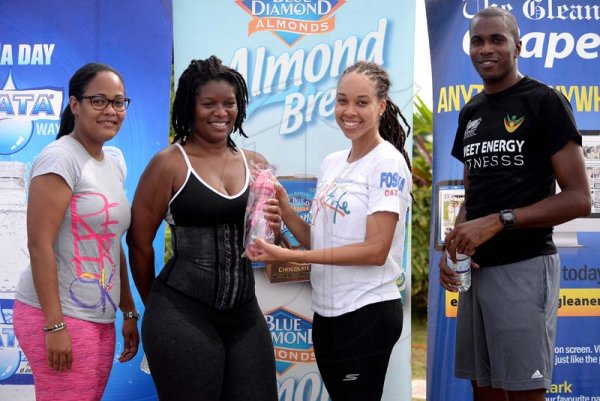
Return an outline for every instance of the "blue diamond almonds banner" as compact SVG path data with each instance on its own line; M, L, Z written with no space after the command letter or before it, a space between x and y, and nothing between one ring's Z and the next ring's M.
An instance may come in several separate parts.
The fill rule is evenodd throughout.
M170 0L64 0L58 1L21 0L0 2L0 122L0 162L16 162L25 167L25 176L38 153L55 139L59 127L61 114L68 102L68 81L75 71L87 62L108 63L122 74L127 95L132 101L120 132L108 145L120 148L127 165L126 193L131 202L140 175L151 157L167 144L169 128L169 105L172 52L172 6ZM30 367L14 335L12 321L15 288L20 272L29 264L25 228L25 193L17 205L4 193L0 190L0 333L0 400L34 401L33 380ZM150 375L143 371L143 348L129 363L121 364L116 361L123 349L119 314L115 360L103 400L156 400L156 395ZM156 244L158 264L162 264L163 234L158 234ZM136 306L144 310L139 297L133 287Z
M469 22L478 11L489 6L498 6L510 11L519 22L522 50L517 64L521 73L543 82L564 94L572 106L576 123L582 135L583 149L592 200L591 215L555 227L553 237L561 258L557 338L553 356L554 370L550 389L546 394L546 401L600 400L600 259L600 92L599 88L600 62L600 5L597 0L526 0L493 2L486 0L426 0L426 5L433 75L434 150L434 187L432 205L428 331L428 359L427 400L472 400L470 382L454 378L454 350L456 317L458 297L444 290L439 283L438 263L443 254L442 247L444 235L452 229L456 211L464 199L463 166L450 155L457 127L459 110L475 95L483 90L481 79L474 70L469 57ZM481 151L471 159L473 164L494 163L493 154L508 158L499 161L521 164L520 141L506 140L504 150L494 148L494 144L482 143ZM497 124L513 136L523 122L523 115L509 113ZM478 128L475 120L464 135L471 135ZM540 377L540 372L532 371L532 377Z
M250 93L248 115L244 129L250 138L232 137L240 147L260 152L269 162L277 167L277 174L288 189L302 194L302 199L314 192L314 184L321 162L328 153L351 147L337 125L333 114L337 81L344 69L358 60L371 60L387 70L392 79L391 98L411 121L413 94L413 43L415 6L412 0L380 0L375 2L348 0L231 0L223 1L201 0L174 0L173 5L174 52L175 56L174 69L175 83L192 59L204 59L214 54L244 76ZM298 277L305 266L284 266L279 270L278 282L269 282L262 266L255 269L257 296L271 332L275 350L280 401L329 400L316 365L312 340L312 312L310 308L311 288L308 281L286 280L291 277ZM404 296L404 325L401 338L393 352L383 397L386 401L411 399L410 361L410 247L406 244L402 279L398 281ZM305 209L297 204L299 213ZM409 138L407 149L413 146Z

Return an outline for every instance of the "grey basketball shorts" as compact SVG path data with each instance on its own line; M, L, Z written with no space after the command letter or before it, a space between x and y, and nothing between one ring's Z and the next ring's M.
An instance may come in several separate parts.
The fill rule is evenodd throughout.
M536 389L549 389L551 385L560 281L559 274L560 262L558 254L541 256L505 265L473 269L471 290L459 295L456 335L455 376L475 381L479 387L501 388L510 391L520 391Z

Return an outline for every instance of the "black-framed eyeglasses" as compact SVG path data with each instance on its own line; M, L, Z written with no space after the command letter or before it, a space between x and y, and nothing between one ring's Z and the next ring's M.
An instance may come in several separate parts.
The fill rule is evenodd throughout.
M83 99L89 99L92 108L96 110L101 111L107 108L109 103L112 103L114 109L119 112L125 111L128 107L131 101L131 99L123 97L118 97L111 100L101 95L93 95L89 96L82 96Z

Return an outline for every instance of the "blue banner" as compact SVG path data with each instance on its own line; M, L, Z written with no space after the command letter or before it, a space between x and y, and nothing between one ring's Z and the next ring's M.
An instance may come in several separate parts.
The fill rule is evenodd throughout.
M0 2L0 147L0 161L20 161L29 166L40 150L54 140L58 130L61 112L68 103L68 82L73 73L86 62L100 62L109 64L122 74L127 96L133 100L120 132L109 144L122 150L127 164L126 192L131 202L140 175L151 157L168 143L170 82L172 54L172 8L170 0L65 0L54 2L34 0ZM12 300L0 294L2 332L0 338L0 399L33 400L32 377L12 332ZM156 396L151 377L140 370L143 352L141 347L137 357L124 365L115 361L123 348L119 320L117 324L117 346L112 373L103 400L155 400ZM159 232L156 243L158 265L162 265L163 235ZM19 358L21 362L15 371L4 369L13 366L10 358ZM132 287L137 307L144 308L136 292ZM1 264L0 269L13 269L17 267Z
M597 0L524 0L495 3L485 0L426 0L433 80L434 142L434 179L430 265L427 400L471 400L470 382L454 378L454 346L457 297L445 291L439 284L438 265L442 253L441 246L445 233L452 228L455 208L465 198L462 186L463 166L450 155L460 110L483 86L471 63L468 53L468 28L471 19L479 10L492 5L502 7L514 13L521 29L522 49L518 63L520 71L561 91L571 103L578 126L583 136L583 147L593 200L593 211L589 218L579 219L555 228L555 238L561 258L561 286L553 384L546 396L547 401L574 400L600 400L600 386L596 378L600 376L600 182L600 91L598 86L600 38L600 12Z

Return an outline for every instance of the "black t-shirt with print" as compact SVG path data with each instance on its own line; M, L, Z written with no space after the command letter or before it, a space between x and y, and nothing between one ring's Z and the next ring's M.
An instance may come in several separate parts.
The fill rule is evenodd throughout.
M469 101L460 112L459 123L452 151L452 155L465 164L468 171L469 188L466 194L467 221L508 209L523 207L533 204L555 193L555 181L550 158L572 138L581 145L581 137L577 130L570 105L563 95L541 83L526 76L514 86L502 92L488 95L482 92ZM504 230L476 249L473 259L482 267L511 263L541 255L557 253L552 238L552 228L523 229Z

